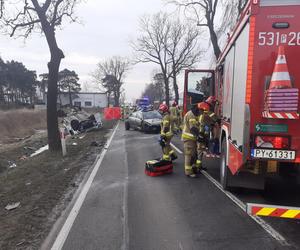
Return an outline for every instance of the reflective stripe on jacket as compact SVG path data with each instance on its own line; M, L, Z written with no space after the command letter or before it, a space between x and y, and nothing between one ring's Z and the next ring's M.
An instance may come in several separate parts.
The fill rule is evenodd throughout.
M161 124L161 135L168 137L172 137L173 135L173 133L171 129L171 119L169 114L165 114L163 117Z
M197 118L192 112L193 111L188 111L184 117L183 126L182 139L183 141L192 140L196 141L196 136L191 133L191 129L194 127L196 128L198 127L198 123Z

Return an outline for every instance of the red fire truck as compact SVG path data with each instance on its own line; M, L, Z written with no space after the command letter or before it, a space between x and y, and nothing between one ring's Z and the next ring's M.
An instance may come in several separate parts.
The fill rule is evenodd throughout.
M300 131L299 108L300 68L300 0L250 0L243 13L238 24L228 39L227 45L218 60L216 70L185 70L184 108L185 112L189 109L189 105L205 99L203 88L219 100L214 110L222 119L220 135L221 154L220 167L220 181L224 189L235 186L263 188L265 178L270 175L293 175L297 179L300 166ZM300 217L300 210L293 215ZM196 95L194 90L198 90L201 94Z

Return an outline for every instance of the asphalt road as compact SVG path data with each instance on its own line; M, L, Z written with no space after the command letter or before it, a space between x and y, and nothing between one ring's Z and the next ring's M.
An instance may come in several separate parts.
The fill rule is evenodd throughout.
M86 249L117 249L146 250L221 249L300 249L300 245L294 238L299 238L300 225L294 221L284 222L279 228L283 227L285 231L292 236L288 238L290 246L284 246L276 240L220 191L216 186L203 176L197 179L191 179L184 176L183 165L183 156L179 154L179 158L175 164L175 169L172 175L160 177L149 177L144 174L144 165L146 160L157 158L162 154L157 142L157 135L143 134L137 131L124 131L124 123L121 123L97 173L85 200L67 237L63 249L67 250ZM212 173L216 173L216 162L210 161L208 165ZM174 139L174 143L180 148L183 148L179 139Z

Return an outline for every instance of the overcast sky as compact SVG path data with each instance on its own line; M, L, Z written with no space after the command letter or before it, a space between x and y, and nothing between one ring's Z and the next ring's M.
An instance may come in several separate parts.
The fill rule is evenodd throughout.
M145 14L152 14L161 11L173 12L174 6L167 5L167 7L162 0L86 0L86 2L79 5L77 9L77 15L80 19L82 24L65 22L62 30L57 30L57 37L59 46L64 52L66 57L62 62L61 69L67 68L71 70L75 70L79 75L81 83L87 83L86 86L90 86L91 80L90 73L95 70L96 65L99 61L116 55L132 57L132 51L129 45L129 41L135 38L138 34L138 27L139 17ZM47 63L49 60L49 53L45 38L39 34L35 34L25 41L21 38L16 40L3 35L0 36L0 55L5 60L16 60L24 63L26 67L32 70L36 70L38 74L47 72ZM152 64L142 64L133 67L127 75L125 82L126 99L130 101L134 98L138 98L147 83L151 82L151 73L156 66Z

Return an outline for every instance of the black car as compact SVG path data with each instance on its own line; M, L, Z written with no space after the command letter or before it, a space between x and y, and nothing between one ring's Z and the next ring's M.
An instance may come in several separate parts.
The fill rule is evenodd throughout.
M125 122L125 129L128 130L131 128L133 129L140 130L144 132L159 132L160 130L160 126L162 118L161 114L157 111L137 111L133 113L129 116L129 117Z

